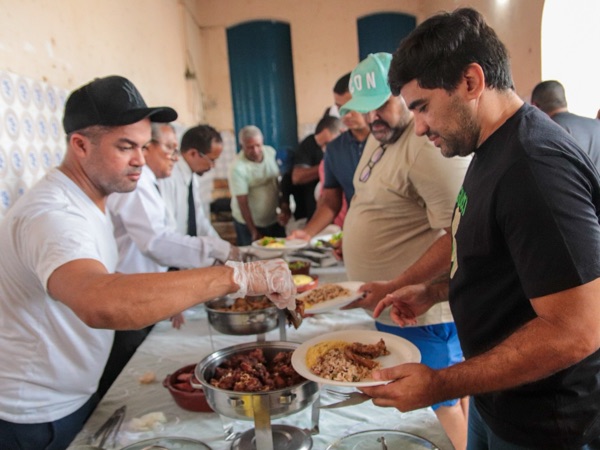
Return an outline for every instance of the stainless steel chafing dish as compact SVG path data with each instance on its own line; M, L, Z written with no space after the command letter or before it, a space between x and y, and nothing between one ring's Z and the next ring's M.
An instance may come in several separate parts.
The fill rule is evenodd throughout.
M249 335L266 333L278 327L280 314L278 312L277 308L274 304L266 308L247 311L224 311L219 309L229 307L236 301L233 297L225 296L210 301L205 304L209 323L218 331L224 334L233 335Z
M279 341L257 342L236 345L219 350L207 356L196 365L195 374L201 385L191 384L195 387L201 387L204 391L208 402L214 411L226 417L239 420L254 420L255 428L252 432L252 436L242 436L240 445L232 448L245 448L244 441L252 441L256 443L256 448L263 450L270 450L276 448L301 448L308 449L312 447L312 440L308 434L299 429L286 429L284 433L276 434L274 428L279 426L271 427L271 419L283 417L300 411L319 400L319 385L312 381L306 380L286 388L268 391L252 392L241 392L221 389L210 384L210 380L214 377L216 368L234 355L248 352L257 348L262 349L266 359L270 362L280 351L292 351L299 347L298 343ZM300 442L297 447L291 440L296 440ZM276 442L280 438L287 442Z

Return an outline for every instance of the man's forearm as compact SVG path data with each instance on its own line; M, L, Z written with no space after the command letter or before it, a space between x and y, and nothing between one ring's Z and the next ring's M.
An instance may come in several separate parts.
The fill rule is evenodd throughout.
M327 225L331 224L341 209L342 205L342 195L341 190L333 189L324 189L322 194L317 204L317 209L303 230L310 235L313 236L317 234L324 229Z
M318 169L318 165L311 167L303 167L297 166L293 168L292 175L292 182L294 185L305 184L316 180L319 178Z

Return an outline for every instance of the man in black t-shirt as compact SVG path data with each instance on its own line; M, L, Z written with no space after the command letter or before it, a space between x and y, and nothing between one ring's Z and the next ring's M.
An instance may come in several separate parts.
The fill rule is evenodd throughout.
M452 226L453 250L448 279L438 283L405 287L382 300L374 312L375 316L392 304L392 317L401 325L409 324L436 302L449 300L466 361L441 370L432 370L421 364L405 364L372 373L375 380L394 380L386 385L362 388L378 406L393 406L403 411L421 408L443 400L470 395L468 450L504 448L519 449L600 449L600 180L596 168L571 136L534 107L524 104L514 90L506 48L477 11L466 8L428 18L403 40L392 61L388 78L393 93L401 93L414 115L416 134L428 136L446 157L474 155L457 200Z
M293 153L293 168L291 172L283 176L282 185L282 202L289 201L289 195L293 195L296 206L294 213L295 220L310 220L316 208L315 189L319 181L318 168L323 156L325 146L340 134L342 124L339 118L331 116L326 116L319 121L314 134L310 135L303 140ZM280 204L281 208L285 211L285 206Z

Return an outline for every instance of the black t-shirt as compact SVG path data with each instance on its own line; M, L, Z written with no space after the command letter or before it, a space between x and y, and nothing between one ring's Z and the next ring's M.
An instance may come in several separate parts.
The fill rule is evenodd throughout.
M450 286L450 302L465 357L470 358L495 346L536 316L529 299L569 289L600 277L600 183L597 169L567 133L536 108L525 105L485 141L475 153L459 194L453 222L456 255L453 263ZM534 448L575 448L600 435L600 351L581 362L540 381L505 391L475 396L476 406L488 425L503 439Z
M296 209L293 216L297 219L306 218L310 220L316 208L315 189L318 183L318 180L303 184L293 185L292 191L296 204ZM295 151L293 157L293 166L310 167L318 166L323 158L323 151L317 143L313 134L304 139Z

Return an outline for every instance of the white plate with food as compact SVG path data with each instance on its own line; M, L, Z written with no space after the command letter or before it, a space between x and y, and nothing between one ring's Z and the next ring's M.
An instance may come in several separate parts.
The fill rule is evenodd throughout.
M267 250L279 251L286 250L297 250L306 247L308 244L308 242L302 239L292 239L269 237L264 237L251 243L252 247Z
M318 235L312 238L310 242L311 247L318 248L331 248L336 247L339 242L342 238L342 231L332 234L328 234Z
M376 381L369 377L372 370L392 367L400 364L412 362L420 362L421 356L417 347L406 339L387 333L369 330L343 330L315 337L303 343L294 351L291 361L293 368L301 375L307 379L323 384L329 385L355 387L374 386L388 383L388 381ZM351 351L356 358L351 360L346 357L344 351L347 346L351 346ZM385 346L382 348L381 340Z
M319 287L312 289L297 296L297 299L304 301L305 311L308 314L317 314L327 312L338 309L360 298L364 293L357 291L364 282L354 281L324 284Z

